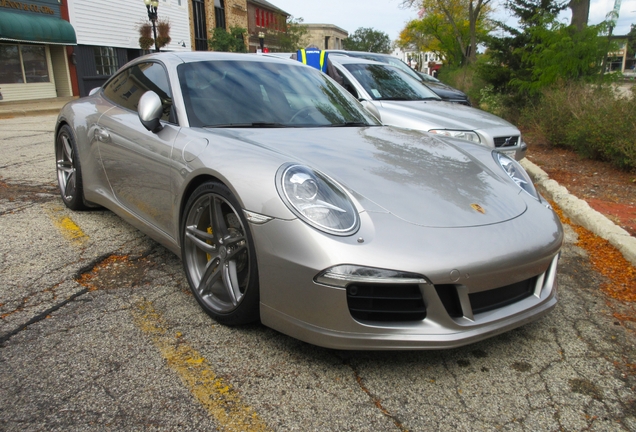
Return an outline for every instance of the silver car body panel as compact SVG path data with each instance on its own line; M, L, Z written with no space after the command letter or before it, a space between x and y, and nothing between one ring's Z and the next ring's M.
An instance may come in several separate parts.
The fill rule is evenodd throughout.
M426 349L456 346L474 342L540 318L556 304L556 263L564 235L556 214L545 203L521 190L496 163L489 149L460 140L443 139L413 130L381 126L333 128L231 129L189 128L175 67L185 61L238 58L233 54L189 53L162 53L133 61L160 61L169 73L178 123L162 122L163 129L155 134L145 129L134 112L114 105L100 92L67 104L59 115L57 128L67 123L75 130L86 200L105 206L180 256L181 250L179 231L182 209L190 190L202 179L218 179L232 191L243 210L265 216L261 222L250 224L257 254L262 322L278 331L320 346L345 349ZM353 318L347 306L347 290L314 282L318 273L334 265L351 264L422 274L429 283L419 285L427 310L425 320L403 323L362 322ZM342 185L358 210L361 221L359 230L352 236L335 236L318 231L297 218L281 199L275 183L276 171L286 163L303 164L320 171ZM474 314L467 299L469 295L530 279L537 277L533 295L495 310ZM435 288L450 284L457 288L464 315L452 318L445 310ZM243 56L241 61L285 61L263 56Z
M478 109L463 105L440 100L424 101L397 101L375 100L358 81L344 66L350 64L374 64L392 68L396 67L387 64L359 58L340 56L334 56L331 60L338 72L342 75L353 85L361 100L369 101L377 108L383 124L423 131L427 131L440 129L473 131L479 135L482 144L495 150L495 137L503 137L518 136L521 141L521 133L517 127L497 116ZM497 149L518 160L522 159L527 152L527 145L523 142L519 145Z

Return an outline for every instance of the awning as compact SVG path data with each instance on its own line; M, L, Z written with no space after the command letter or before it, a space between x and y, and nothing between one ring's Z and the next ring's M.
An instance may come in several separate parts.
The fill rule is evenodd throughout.
M0 11L0 42L4 41L37 43L67 45L77 45L76 35L73 27L69 22L62 19L41 14L31 13L18 13L10 11Z

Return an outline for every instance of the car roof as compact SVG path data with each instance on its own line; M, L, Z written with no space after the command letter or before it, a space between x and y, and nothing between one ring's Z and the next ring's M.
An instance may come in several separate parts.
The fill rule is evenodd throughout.
M399 58L390 54L361 51L334 50L325 50L331 54L338 54L351 57L356 57L360 58L367 57L381 57L385 58L387 57L400 60Z
M199 51L192 51L190 52L168 52L152 53L136 58L129 63L131 64L151 60L159 60L166 64L175 67L182 63L186 63L215 60L236 61L267 62L277 63L280 62L288 62L283 57L273 56L257 55L249 53L235 53L221 52Z
M343 55L338 55L334 56L329 56L329 60L335 63L343 65L352 64L372 64L385 66L392 67L396 67L389 64L372 60L364 59L366 58L351 57Z

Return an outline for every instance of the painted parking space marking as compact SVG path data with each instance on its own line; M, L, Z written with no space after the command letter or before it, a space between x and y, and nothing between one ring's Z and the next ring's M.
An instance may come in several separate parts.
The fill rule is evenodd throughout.
M60 207L54 207L52 208L47 208L46 212L54 225L62 235L63 237L77 245L83 245L89 238L75 222L64 213L64 208Z
M167 330L162 316L149 301L139 301L132 310L135 323L142 332L150 337L170 368L176 373L191 393L216 421L220 429L226 431L253 431L258 432L270 430L265 423L252 408L245 404L237 392L221 378L216 375L210 364L197 350L185 343L180 333L173 334Z

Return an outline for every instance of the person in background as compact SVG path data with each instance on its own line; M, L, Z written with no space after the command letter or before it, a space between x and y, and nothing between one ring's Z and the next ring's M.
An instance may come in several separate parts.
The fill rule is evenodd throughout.
M317 69L331 77L341 85L343 85L343 79L328 59L328 53L319 49L319 48L314 45L309 45L307 48L298 50L296 54L293 54L291 58L299 61L306 65L311 66Z
M299 49L296 54L297 60L302 62L302 63L313 67L323 72L323 73L327 73L328 63L328 52L318 49L315 45L311 45L305 49Z

